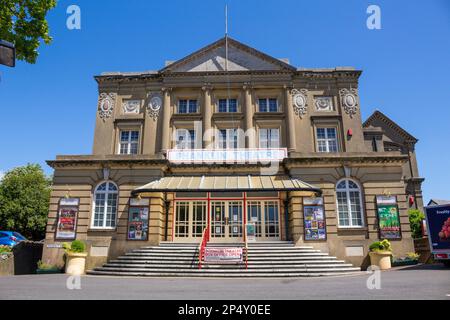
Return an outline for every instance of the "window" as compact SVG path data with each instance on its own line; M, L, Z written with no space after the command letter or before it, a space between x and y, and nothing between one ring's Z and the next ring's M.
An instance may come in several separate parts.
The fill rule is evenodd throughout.
M220 149L234 149L238 148L238 136L237 129L222 129L218 131L218 142L217 147Z
M279 137L279 129L275 128L267 129L269 128L260 128L259 131L259 148L266 149L275 148L279 148L280 144Z
M233 113L238 112L237 107L237 99L219 99L218 113Z
M326 152L330 153L334 152L338 152L337 133L337 132L336 128L317 128L317 148L318 152Z
M179 100L178 104L178 108L177 113L180 114L197 113L198 111L198 105L197 100Z
M119 154L124 155L137 154L138 152L139 140L139 131L121 131L120 133Z
M176 129L176 149L180 150L189 149L195 149L195 145L196 139L195 130L180 129Z
M259 112L278 112L278 100L275 98L267 98L263 99L259 99Z
M92 225L93 228L104 229L112 229L116 227L118 194L118 189L116 185L112 182L108 181L100 184L95 190L94 197L94 205Z
M362 203L361 192L359 187L354 181L347 179L339 181L336 188L337 204L339 224L340 227L363 227L364 225L362 215Z

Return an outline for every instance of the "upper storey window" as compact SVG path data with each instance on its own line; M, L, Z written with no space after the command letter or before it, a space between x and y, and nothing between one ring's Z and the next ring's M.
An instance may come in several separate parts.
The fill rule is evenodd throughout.
M259 112L278 112L278 100L275 98L261 98L263 99L259 99L258 103L259 107Z
M280 144L280 138L279 129L277 128L263 128L259 129L259 148L266 149L275 148L279 148Z
M318 152L327 152L329 153L338 152L337 129L334 127L330 128L317 128L317 148Z
M238 148L238 133L237 129L223 129L218 131L218 148L221 149L234 149Z
M176 149L180 150L184 150L195 149L195 145L196 139L195 130L181 129L177 129L176 132Z
M197 113L198 111L198 104L197 100L193 100L181 99L183 100L179 100L178 105L177 113L180 114L184 114Z
M218 112L221 113L234 113L238 112L237 101L237 99L219 99Z
M135 131L127 130L125 131L121 131L120 133L119 154L123 155L138 154L139 140L139 131Z

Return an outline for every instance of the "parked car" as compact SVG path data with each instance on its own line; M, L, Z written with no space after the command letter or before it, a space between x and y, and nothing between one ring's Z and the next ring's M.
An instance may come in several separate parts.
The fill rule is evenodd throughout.
M17 232L9 231L0 231L0 245L4 245L12 247L19 243L21 241L27 240L24 236Z

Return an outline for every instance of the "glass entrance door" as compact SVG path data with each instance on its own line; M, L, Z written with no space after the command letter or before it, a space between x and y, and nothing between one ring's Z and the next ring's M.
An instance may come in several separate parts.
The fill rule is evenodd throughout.
M247 205L247 209L248 215L247 219L248 223L252 223L255 224L256 238L260 240L280 240L279 221L279 201L249 201Z
M243 226L242 201L212 201L211 206L210 229L212 242L238 242L242 241L243 235Z

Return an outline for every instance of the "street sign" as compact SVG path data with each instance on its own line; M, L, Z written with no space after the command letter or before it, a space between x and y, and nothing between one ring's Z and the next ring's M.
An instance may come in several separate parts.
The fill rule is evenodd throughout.
M0 63L1 65L5 65L11 67L15 67L15 57L16 57L14 44L11 43L6 41L0 40Z

